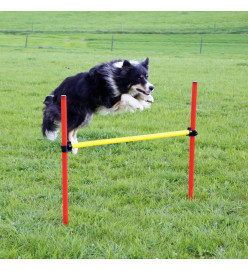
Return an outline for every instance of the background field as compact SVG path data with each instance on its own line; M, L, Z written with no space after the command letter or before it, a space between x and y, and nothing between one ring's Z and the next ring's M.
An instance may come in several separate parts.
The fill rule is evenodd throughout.
M248 258L248 168L248 134L247 129L248 101L248 36L248 12L155 12L151 13L115 12L88 13L70 12L66 13L38 12L0 12L0 89L1 93L0 104L0 182L0 258ZM90 126L79 132L79 141L180 130L187 128L190 124L191 82L197 79L199 91L198 95L197 128L199 135L196 140L195 189L193 202L188 200L187 195L189 139L184 137L81 149L77 156L69 155L69 227L62 226L61 166L60 137L55 143L42 138L41 129L43 100L64 78L90 68L100 62L123 58L140 60L150 57L150 81L155 85L154 102L150 110L113 116L95 116ZM114 48L111 52L112 35L114 35ZM203 38L202 54L200 54L200 43ZM27 31L29 31L28 42L25 49ZM122 33L122 22L126 31Z
M208 32L214 32L215 30L221 32L247 32L247 12L189 12L185 11L171 12L138 12L133 12L48 12L15 12L1 13L0 30L11 31L64 31L109 31L150 32L179 32L186 31L197 32L201 31Z

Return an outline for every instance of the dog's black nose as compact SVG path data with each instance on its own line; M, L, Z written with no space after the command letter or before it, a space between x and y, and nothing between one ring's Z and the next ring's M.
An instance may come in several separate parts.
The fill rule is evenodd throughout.
M154 90L154 86L149 86L149 90L152 91Z

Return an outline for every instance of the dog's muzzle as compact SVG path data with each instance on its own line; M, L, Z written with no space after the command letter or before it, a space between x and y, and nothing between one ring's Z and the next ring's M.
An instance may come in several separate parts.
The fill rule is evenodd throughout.
M136 88L137 92L138 91L146 95L150 95L153 90L154 90L154 86L153 85L149 85L148 89L144 90L146 89Z

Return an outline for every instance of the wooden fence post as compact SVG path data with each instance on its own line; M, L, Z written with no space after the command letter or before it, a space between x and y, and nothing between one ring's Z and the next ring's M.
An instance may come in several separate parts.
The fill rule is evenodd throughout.
M201 37L200 52L200 55L202 53L202 49L203 37Z
M28 41L28 37L29 33L27 32L26 40L25 47L26 49L27 47Z
M113 47L114 39L114 35L112 35L112 42L111 47L111 51L113 51Z

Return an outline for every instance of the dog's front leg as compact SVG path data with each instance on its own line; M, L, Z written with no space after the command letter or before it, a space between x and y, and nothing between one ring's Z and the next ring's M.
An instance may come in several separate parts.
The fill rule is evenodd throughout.
M144 109L149 108L150 108L152 102L153 104L154 100L152 96L151 95L147 95L145 96L140 94L140 96L139 94L136 98L140 103L143 107Z
M121 100L116 103L110 110L110 112L115 113L123 112L125 111L129 111L133 112L138 109L138 110L142 111L144 109L141 103L130 95L128 94L124 94L121 96Z
M154 102L154 98L150 95L146 95L140 94L139 96L138 94L137 100L141 101L141 100L145 101L149 103L153 103Z

